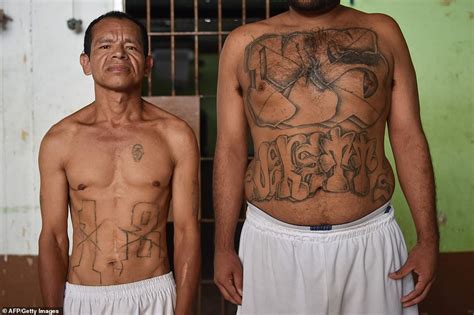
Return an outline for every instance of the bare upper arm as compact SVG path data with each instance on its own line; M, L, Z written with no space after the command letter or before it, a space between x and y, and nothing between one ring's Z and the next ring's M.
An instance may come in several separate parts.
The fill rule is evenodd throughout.
M388 119L388 125L390 136L406 135L410 133L422 131L421 127L419 101L417 83L415 71L407 44L403 35L396 21L385 15L383 21L383 27L384 37L390 47L393 60L393 73L392 84L391 107L390 113Z
M233 144L235 147L246 148L247 124L246 120L242 87L238 78L238 72L244 70L238 68L243 66L245 43L249 41L249 36L244 29L240 28L231 33L227 38L220 56L219 63L218 83L217 92L217 123L218 135L217 140L219 145L228 144Z
M174 160L174 167L172 181L172 198L173 218L175 229L179 230L185 229L188 224L193 224L197 223L198 210L199 206L199 183L198 179L199 161L199 151L196 138L191 128L185 122L181 121L176 124L177 127L170 138L170 146L172 155Z
M68 197L68 184L64 167L65 159L65 153L67 141L62 127L54 126L45 136L42 141L39 154L40 186L40 200L42 220L43 225L42 229L42 233L46 232L64 236L67 235Z

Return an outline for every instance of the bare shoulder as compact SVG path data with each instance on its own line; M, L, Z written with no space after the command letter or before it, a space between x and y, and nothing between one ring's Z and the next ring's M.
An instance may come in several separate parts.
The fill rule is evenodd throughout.
M371 24L374 30L377 34L384 45L390 52L394 63L397 59L403 58L409 55L407 44L403 35L400 27L396 20L389 15L377 13L378 14L369 14Z
M400 33L400 29L396 20L392 17L386 14L380 13L369 13L361 11L351 8L347 7L343 7L342 20L346 22L344 23L352 26L353 24L358 25L358 26L370 29L380 34L387 35L395 33Z
M220 69L226 71L219 71L220 76L227 80L232 78L233 75L238 75L242 69L240 66L245 62L246 49L250 46L251 43L266 33L273 32L267 19L262 21L254 22L240 26L233 30L227 37L224 44L223 49L220 55L219 64Z
M150 103L145 102L145 111L148 120L152 121L155 129L166 141L172 154L184 151L190 152L190 150L197 151L197 141L194 132L187 122L180 118Z
M51 127L46 133L41 141L39 161L59 161L62 163L66 163L66 158L70 145L81 126L81 122L87 114L89 106L86 106L76 112L62 119Z
M68 141L72 140L72 137L78 132L80 118L83 114L85 107L80 110L62 119L53 125L46 133L43 138L42 144L54 144L54 143L62 145L66 144Z
M404 39L400 28L396 20L392 17L386 14L378 13L363 13L366 15L368 24L387 42L394 44L399 44L400 41Z
M227 37L225 43L226 46L244 46L255 38L257 31L257 24L261 24L258 22L254 22L256 23L245 24L238 27L231 31Z
M234 53L240 53L244 50L246 46L259 37L269 32L274 32L274 30L272 18L242 25L233 30L227 37L223 48Z
M400 32L400 28L396 20L392 17L386 14L380 13L365 13L368 17L370 20L371 24L372 24L379 30L389 32Z

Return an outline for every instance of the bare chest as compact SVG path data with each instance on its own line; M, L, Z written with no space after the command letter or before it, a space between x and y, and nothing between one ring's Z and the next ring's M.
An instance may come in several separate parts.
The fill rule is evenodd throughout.
M124 194L129 188L152 187L165 187L170 183L173 165L169 151L165 142L158 137L143 134L120 136L113 135L103 136L91 134L85 134L77 137L72 144L66 169L68 181L71 188L77 190L83 190L87 188L94 188L101 189L112 188Z
M243 82L247 115L252 126L279 129L310 127L331 128L341 124L347 129L362 130L374 125L388 108L387 93L389 86L389 65L386 57L380 48L377 34L371 29L355 27L340 29L327 29L312 31L299 31L283 34L265 34L254 40L246 47L241 78Z

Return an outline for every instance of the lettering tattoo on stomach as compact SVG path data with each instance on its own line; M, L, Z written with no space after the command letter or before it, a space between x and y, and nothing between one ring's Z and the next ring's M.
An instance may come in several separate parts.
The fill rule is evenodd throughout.
M74 248L75 253L72 258L72 271L79 274L84 273L88 274L93 273L97 284L103 284L103 274L112 263L114 275L121 276L124 270L124 262L129 261L134 258L138 259L155 258L163 258L162 248L160 244L161 238L161 232L158 231L158 212L157 205L152 203L142 202L135 204L131 210L130 225L122 226L118 226L109 219L105 219L100 222L97 221L96 200L82 200L82 207L77 210L79 233L81 239Z
M256 150L255 159L249 167L245 179L250 200L262 201L274 199L279 200L300 201L313 197L319 189L332 193L352 193L359 196L371 196L373 201L389 198L393 187L389 173L389 167L384 165L385 156L377 156L377 139L371 136L370 129L382 116L386 108L386 89L389 67L385 57L378 49L377 36L372 30L361 28L345 28L283 34L265 34L246 46L244 66L250 82L245 94L246 109L255 128L283 131L275 139L261 142ZM317 131L294 134L295 129L310 128Z

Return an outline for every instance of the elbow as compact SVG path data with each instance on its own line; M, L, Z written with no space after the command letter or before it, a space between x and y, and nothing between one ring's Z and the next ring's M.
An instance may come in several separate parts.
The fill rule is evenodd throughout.
M191 250L196 250L200 252L200 234L199 229L197 221L196 224L190 224L185 227L179 227L175 226L174 231L174 246L178 251L185 247L188 248L189 246Z
M39 257L46 253L57 252L62 253L60 254L68 256L69 245L69 241L68 237L67 232L57 233L47 230L43 229L40 234L38 242L39 252Z
M222 137L218 137L216 144L215 155L215 159L222 159L235 160L246 159L247 155L247 143L246 139L236 139L230 136L226 138Z
M225 145L216 146L216 150L214 158L214 168L219 167L230 170L238 170L247 167L247 146L240 146L228 144L223 144Z
M398 148L402 149L407 149L413 147L423 147L427 146L427 141L426 137L422 128L410 128L398 129L392 128L389 133L390 139L391 144L394 149Z
M395 123L391 122L388 124L388 128L390 139L393 142L408 143L414 140L421 139L425 139L425 134L420 121L409 121L402 123Z

